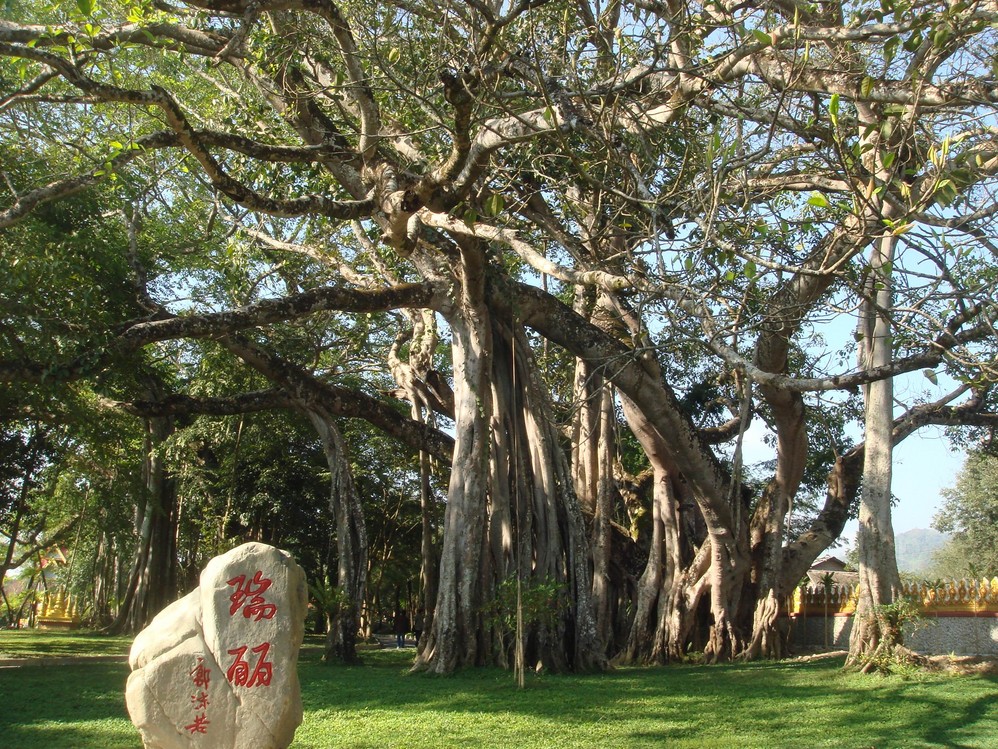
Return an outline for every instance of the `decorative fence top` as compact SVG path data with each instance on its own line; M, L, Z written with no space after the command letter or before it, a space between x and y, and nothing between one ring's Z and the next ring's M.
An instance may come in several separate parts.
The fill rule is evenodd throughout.
M998 615L998 576L988 580L957 580L902 584L900 595L919 601L925 615ZM833 585L827 587L823 585L811 585L797 588L788 602L787 610L790 615L849 615L854 614L858 597L858 585Z

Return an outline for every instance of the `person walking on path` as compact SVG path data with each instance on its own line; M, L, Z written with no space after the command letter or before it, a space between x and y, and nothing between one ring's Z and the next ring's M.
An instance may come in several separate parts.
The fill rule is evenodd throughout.
M409 624L408 617L405 611L401 610L397 610L394 619L394 631L396 635L397 645L397 650L404 647L405 634L409 631Z
M417 648L419 647L420 639L424 629L425 615L425 611L422 607L417 610L416 616L413 622L413 633Z

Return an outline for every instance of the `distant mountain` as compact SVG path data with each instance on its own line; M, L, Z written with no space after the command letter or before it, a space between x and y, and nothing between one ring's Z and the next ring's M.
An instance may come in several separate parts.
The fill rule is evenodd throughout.
M949 535L932 529L914 529L895 535L896 546L897 562L899 571L917 575L925 573L930 570L933 555L936 550L947 542Z

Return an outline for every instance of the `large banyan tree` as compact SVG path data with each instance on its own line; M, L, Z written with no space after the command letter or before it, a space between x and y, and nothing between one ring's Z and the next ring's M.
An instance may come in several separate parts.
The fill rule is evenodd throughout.
M320 434L330 469L341 605L332 644L349 657L363 599L368 545L343 419L366 419L412 454L424 509L422 586L429 624L416 666L436 672L513 658L514 643L490 611L501 590L551 590L544 615L522 616L516 639L519 662L556 669L600 669L611 659L659 663L696 649L710 660L781 655L780 609L812 561L833 543L858 505L864 611L891 600L897 576L890 519L891 447L926 424L990 426L995 372L995 174L998 168L995 2L689 3L670 0L419 0L146 0L14 1L0 27L0 138L4 156L0 222L7 289L0 296L0 377L8 382L91 389L97 401L145 418L152 441L163 439L175 416L285 408L300 412ZM61 323L58 305L42 317L30 301L53 267L45 259L90 251L70 238L104 225L117 267L97 293L65 298L98 311L89 325ZM198 363L207 358L252 371L270 386L245 393ZM448 481L441 533L429 523L434 472ZM747 431L766 436L773 460L750 466L743 449ZM857 655L877 646L882 636L874 616L856 639ZM62 221L64 239L41 232Z

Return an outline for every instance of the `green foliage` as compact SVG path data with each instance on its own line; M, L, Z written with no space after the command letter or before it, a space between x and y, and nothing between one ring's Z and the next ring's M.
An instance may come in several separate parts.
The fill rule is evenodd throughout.
M908 596L900 596L893 602L889 604L883 604L877 607L873 614L888 624L890 631L897 632L905 625L918 623L924 621L919 600Z
M120 248L127 243L121 223L103 220L102 213L115 208L115 203L105 192L90 190L77 194L73 200L43 205L27 220L0 234L0 250L8 264L0 294L0 350L31 356L53 367L49 375L59 378L58 365L79 356L85 360L104 343L110 328L135 314L134 289L127 263Z
M29 608L32 604L40 600L41 596L36 587L36 572L23 569L17 577L10 575L4 580L6 596L3 609L0 609L0 627L13 626L19 626L19 619L30 619ZM13 593L9 592L10 583L15 580L19 580L27 584L17 592ZM31 587L27 587L30 583Z
M530 629L535 627L548 628L555 626L562 615L568 603L565 594L565 586L553 580L547 579L535 582L527 581L519 583L519 597L517 577L509 577L499 585L493 598L484 608L487 622L505 636L515 632L517 624L517 610L521 610L524 627Z
M257 538L291 551L305 569L308 580L319 580L324 576L331 521L328 511L330 477L321 444L312 426L294 412L274 411L223 418L201 417L173 437L167 452L186 493L199 509L182 518L182 557L189 573L195 576L208 560L226 547L247 538Z
M883 675L893 675L905 678L910 678L921 671L917 658L908 650L901 646L905 632L909 634L920 627L926 625L928 621L923 614L918 599L906 596L901 596L891 603L878 605L867 616L876 619L879 625L880 641L874 649L863 656L862 662L866 670L873 670Z
M409 591L417 595L421 561L422 515L420 496L418 457L398 449L397 445L382 432L359 420L344 424L343 433L350 447L351 466L355 487L364 504L369 548L381 550L371 556L368 574L368 593L370 598L377 599L385 613L391 614L397 594L404 604L417 608L418 602L407 600ZM436 542L442 533L444 504L440 499L446 492L446 474L435 470L431 482L430 520Z
M943 503L933 520L933 527L940 531L950 533L952 538L935 555L935 574L942 576L980 578L998 576L998 456L982 451L970 453L957 478L956 486L942 491Z
M326 581L322 582L310 584L309 591L312 599L319 611L331 619L351 603L349 598L341 588Z

